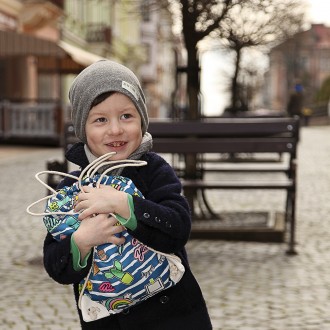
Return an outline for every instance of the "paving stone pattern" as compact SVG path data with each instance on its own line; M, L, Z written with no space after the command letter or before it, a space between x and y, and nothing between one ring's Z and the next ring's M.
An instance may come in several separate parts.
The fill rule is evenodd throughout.
M191 265L204 293L215 330L330 330L330 171L330 127L326 126L303 127L299 149L297 221L297 256L291 257L285 255L287 244L271 243L237 242L197 240L189 240L187 247ZM41 218L33 217L26 214L25 209L28 204L44 196L45 190L34 178L34 173L45 169L45 160L62 157L62 150L55 148L29 148L0 146L1 196L0 211L2 223L0 234L0 251L1 255L0 276L2 287L0 294L0 329L35 330L80 329L73 298L71 286L62 286L51 280L40 265L45 229ZM283 208L283 196L278 192L257 192L218 191L209 194L210 202L219 212L255 210L262 211L270 209L274 211Z

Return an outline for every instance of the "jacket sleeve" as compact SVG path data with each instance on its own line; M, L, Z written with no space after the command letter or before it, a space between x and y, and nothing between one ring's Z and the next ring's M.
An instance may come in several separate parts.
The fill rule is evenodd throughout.
M68 284L79 283L87 274L89 270L91 263L92 256L90 256L87 266L79 271L75 271L73 267L72 255L70 251L70 245L71 237L69 236L59 242L54 239L50 233L48 233L45 239L44 244L44 265L45 269L51 278L57 282L61 284Z
M87 274L89 270L91 263L92 257L89 258L87 265L88 267L84 268L79 271L75 271L73 267L73 263L72 258L70 240L71 242L71 235L60 241L55 240L51 234L47 232L44 242L43 252L43 256L44 266L46 271L52 279L61 284L68 284L79 283ZM72 184L74 180L66 178L61 182L57 188L58 190L64 186L68 186ZM79 175L79 172L74 172L73 175Z
M185 198L182 194L182 186L179 179L170 165L158 155L151 153L153 155L147 159L148 166L140 168L141 175L144 179L143 180L147 187L143 191L145 199L134 196L134 210L137 221L137 228L130 233L145 244L159 251L167 253L175 253L183 249L189 238L191 227L191 218L189 206Z

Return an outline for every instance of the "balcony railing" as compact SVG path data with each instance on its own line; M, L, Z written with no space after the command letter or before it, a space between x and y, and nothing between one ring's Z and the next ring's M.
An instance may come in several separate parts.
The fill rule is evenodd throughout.
M107 26L103 24L94 23L96 24L88 24L87 29L86 35L86 39L88 42L92 42L103 43L111 44L112 36L112 31L110 26Z
M26 139L28 140L35 139L49 141L54 141L58 140L60 135L58 131L57 115L58 105L55 103L40 103L32 105L27 103L0 102L0 140L5 141L15 140L17 139L22 140Z

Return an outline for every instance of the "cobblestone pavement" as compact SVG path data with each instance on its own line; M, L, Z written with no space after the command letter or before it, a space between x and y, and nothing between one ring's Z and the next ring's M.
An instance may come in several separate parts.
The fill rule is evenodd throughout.
M214 330L330 330L330 204L327 200L330 192L330 127L326 126L303 127L299 149L297 224L298 256L285 256L286 244L195 240L190 240L187 247L191 266L203 290L209 308ZM45 169L45 160L51 158L61 158L62 150L55 148L29 148L0 146L0 165L2 185L0 211L2 222L2 229L0 233L0 277L3 289L0 294L0 329L70 329L74 330L79 328L71 287L57 284L50 279L41 266L39 260L42 254L42 246L45 230L41 218L31 217L25 213L26 206L37 199L44 196L44 190L34 178L36 172ZM283 198L278 193L256 192L252 194L240 192L217 192L210 196L210 200L220 211L257 209L255 208L276 210L283 207Z

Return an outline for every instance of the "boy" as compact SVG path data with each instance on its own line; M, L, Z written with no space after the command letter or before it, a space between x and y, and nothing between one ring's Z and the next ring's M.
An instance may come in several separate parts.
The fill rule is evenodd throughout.
M47 234L44 245L44 263L46 271L56 281L63 284L73 284L76 301L78 301L78 283L87 276L92 262L91 252L94 246L109 243L120 245L124 243L124 238L118 235L126 228L131 235L151 248L164 253L173 253L180 257L186 270L180 282L170 288L123 312L91 322L84 322L78 308L82 329L120 329L167 330L184 329L207 330L212 328L204 299L197 282L190 271L184 246L189 238L191 223L189 207L181 192L182 188L180 182L170 165L158 155L150 151L152 147L152 136L147 132L148 124L148 116L143 93L138 80L132 71L125 67L112 61L103 60L90 65L76 77L70 89L69 96L72 107L72 120L77 137L81 140L68 151L66 156L69 161L78 165L83 169L96 158L110 152L117 152L110 160L137 159L146 161L148 165L141 167L128 167L111 172L110 175L121 175L132 180L145 198L130 195L109 186L101 186L101 189L87 187L78 196L75 211L80 212L79 219L81 223L73 235L59 242L54 239L51 234ZM65 179L58 188L72 184L71 179ZM121 226L116 225L118 220L109 216L110 212L121 219Z

